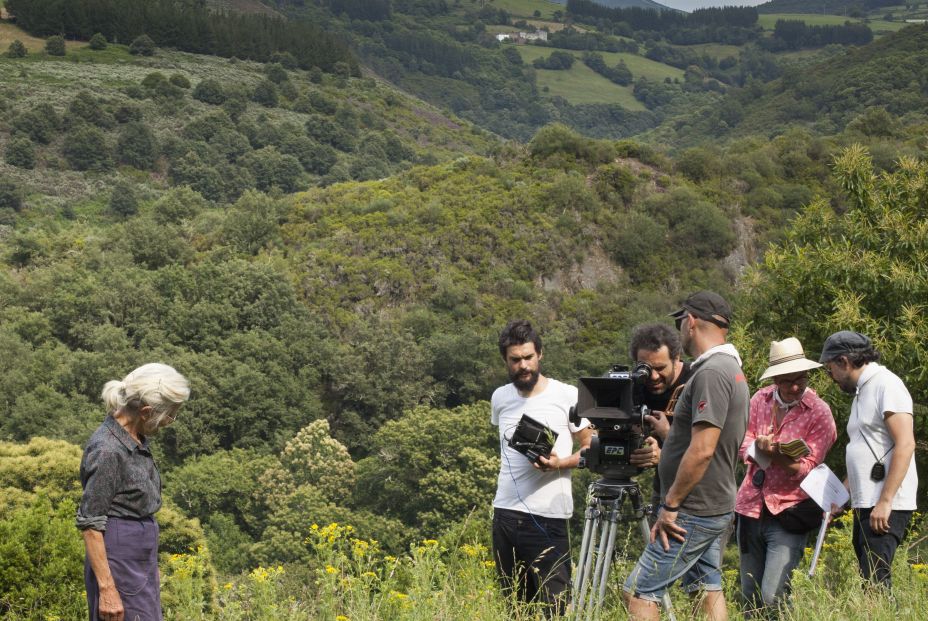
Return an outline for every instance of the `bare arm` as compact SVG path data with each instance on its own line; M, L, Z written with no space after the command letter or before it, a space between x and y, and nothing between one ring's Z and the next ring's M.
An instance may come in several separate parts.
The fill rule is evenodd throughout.
M666 495L665 504L672 506L679 506L703 477L715 451L721 433L721 429L707 423L695 423L692 429L692 435L690 444L682 458L673 484Z
M100 593L99 598L99 612L100 618L106 621L124 621L124 609L109 567L102 532L92 529L82 530L87 556L97 581Z
M669 536L682 542L687 531L676 523L677 512L666 509L666 506L678 507L701 480L711 461L722 429L706 423L695 423L692 428L691 442L682 458L673 484L668 491L651 532L651 542L659 539L665 550L669 550Z
M880 497L873 509L870 517L871 527L875 532L882 533L888 532L892 501L903 481L908 470L915 447L914 430L914 420L912 414L904 413L885 412L884 421L894 444L893 455L888 472L884 481Z

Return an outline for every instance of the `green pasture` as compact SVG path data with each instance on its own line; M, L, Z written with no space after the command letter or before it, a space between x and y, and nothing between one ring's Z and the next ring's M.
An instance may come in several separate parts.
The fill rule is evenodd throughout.
M634 98L631 86L621 86L614 83L601 76L585 65L578 61L569 71L555 70L537 70L537 82L540 89L548 88L545 94L551 96L561 96L572 104L615 103L629 110L638 111L647 109L638 101Z
M627 53L605 52L597 52L602 55L607 64L612 65L618 64L619 60L623 60L631 71L634 77L645 77L650 80L662 80L666 78L683 78L684 72L680 69L633 54ZM549 56L556 48L528 45L520 45L516 47L526 63L530 63L537 58ZM560 50L566 51L574 55L577 61L570 71L557 71L553 73L569 73L575 71L581 66L584 71L589 71L598 79L609 82L591 70L582 63L582 52L573 50Z
M555 11L565 12L566 8L564 4L559 4L545 0L496 0L492 3L495 8L504 10L508 12L514 17L523 17L528 18L533 17L534 11L538 10L542 18L551 19Z
M861 20L839 15L809 14L793 14L785 13L783 14L760 14L758 17L758 24L766 30L771 31L774 29L775 25L778 20L791 20L802 21L811 26L842 25L848 21L857 22Z

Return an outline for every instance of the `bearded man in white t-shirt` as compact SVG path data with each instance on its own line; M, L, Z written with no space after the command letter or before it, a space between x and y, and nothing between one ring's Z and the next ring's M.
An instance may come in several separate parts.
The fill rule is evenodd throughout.
M577 388L541 375L542 343L540 337L527 320L515 320L506 325L499 338L499 350L505 362L511 382L497 389L491 399L491 422L499 427L501 465L495 499L492 537L495 563L504 592L514 592L521 601L543 603L548 614L564 614L570 580L570 556L567 521L573 512L571 470L579 465L580 450L589 446L592 432L585 418L578 427L569 422L569 411L577 402ZM523 414L550 428L557 437L549 456L539 455L535 461L509 446L509 441ZM576 442L581 449L573 450Z
M847 426L849 442L846 451L847 485L854 513L853 542L862 576L872 583L891 588L891 566L896 549L901 542L916 506L916 496L918 484L914 454L915 444L914 431L913 400L901 379L885 367L876 363L880 357L867 336L856 332L840 331L827 338L820 359L830 376L844 392L855 395Z

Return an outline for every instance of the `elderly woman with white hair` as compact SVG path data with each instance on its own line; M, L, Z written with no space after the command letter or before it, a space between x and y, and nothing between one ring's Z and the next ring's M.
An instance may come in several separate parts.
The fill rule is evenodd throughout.
M85 566L85 584L91 621L160 621L162 617L158 565L158 526L152 515L161 508L161 478L149 447L149 437L176 419L178 409L190 396L189 382L171 366L151 362L137 368L120 381L108 381L102 390L102 397L108 412L106 419L90 438L83 454L80 471L83 494L77 513L77 527L82 531L86 549Z

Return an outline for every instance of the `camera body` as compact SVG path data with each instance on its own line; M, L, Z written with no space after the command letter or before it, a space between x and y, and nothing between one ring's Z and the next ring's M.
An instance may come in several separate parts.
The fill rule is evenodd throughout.
M570 412L570 421L577 425L583 417L588 419L597 433L592 439L590 447L582 451L580 467L585 467L609 479L626 480L639 473L641 469L630 464L629 459L632 452L642 446L650 430L644 418L648 413L648 408L643 405L645 385L652 369L646 364L640 363L630 372L627 366L615 365L604 376L579 378L578 391L578 403Z

